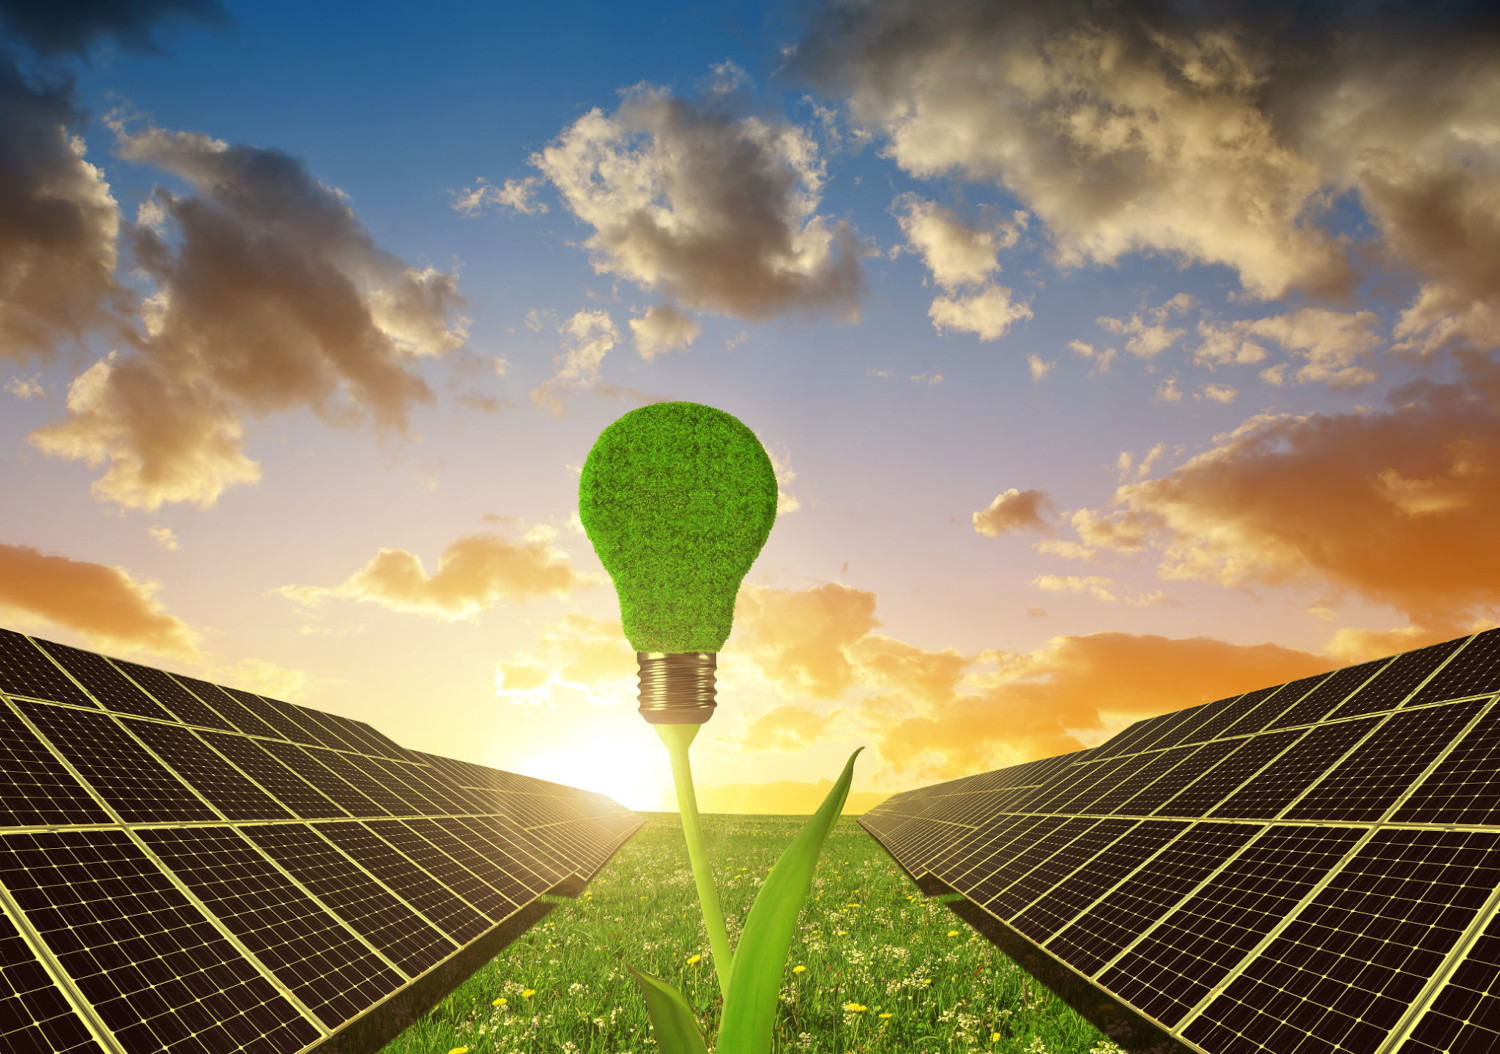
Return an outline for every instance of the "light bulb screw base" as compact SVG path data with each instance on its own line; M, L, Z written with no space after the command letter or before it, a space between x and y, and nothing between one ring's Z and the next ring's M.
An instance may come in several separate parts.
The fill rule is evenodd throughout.
M716 652L672 653L637 652L639 676L639 712L646 721L653 724L703 724L711 718L716 707L715 696Z

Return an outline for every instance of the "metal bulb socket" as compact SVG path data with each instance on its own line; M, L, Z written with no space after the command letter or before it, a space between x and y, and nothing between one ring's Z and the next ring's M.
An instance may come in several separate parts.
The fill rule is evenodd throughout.
M674 653L637 652L639 676L639 712L647 722L654 724L703 724L711 718L716 707L715 696L716 652Z

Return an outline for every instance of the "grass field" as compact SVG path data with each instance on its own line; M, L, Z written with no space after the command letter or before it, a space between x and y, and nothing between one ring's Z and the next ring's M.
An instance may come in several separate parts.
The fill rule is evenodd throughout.
M790 951L773 1049L777 1052L932 1054L995 1052L1022 1054L1117 1054L1117 1047L940 904L922 895L853 817L841 817L828 837ZM557 908L386 1048L381 1054L563 1054L648 1054L656 1049L643 1002L623 964L630 963L675 984L697 1011L712 1050L719 1009L718 987L677 813L646 813L646 824L625 844L580 897ZM711 815L703 817L704 837L733 945L761 882L806 817Z

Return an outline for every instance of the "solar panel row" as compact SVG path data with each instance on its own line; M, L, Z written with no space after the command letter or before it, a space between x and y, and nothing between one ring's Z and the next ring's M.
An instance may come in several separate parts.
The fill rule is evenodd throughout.
M1136 722L1096 748L898 794L864 815L861 822L923 890L960 892L1004 938L1036 951L1059 976L1083 979L1181 1048L1215 1054L1405 1054L1500 1050L1500 641L1500 629Z
M576 894L641 823L608 797L403 748L362 722L0 629L0 976L0 1054L52 1051L85 1054L290 1054L325 1049L373 1049L405 1027L550 908L543 893Z

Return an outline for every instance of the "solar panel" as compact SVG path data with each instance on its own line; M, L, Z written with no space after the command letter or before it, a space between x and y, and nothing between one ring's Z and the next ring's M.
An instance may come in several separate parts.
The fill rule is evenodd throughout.
M953 909L1128 1050L1155 1047L1208 1054L1476 1054L1500 1050L1500 698L1500 628L1136 722L1096 748L897 794L859 819L924 892L961 894Z
M606 796L401 747L365 723L0 629L0 1025L2 1054L287 1054L377 1050L554 907L545 894L576 895L643 822Z

